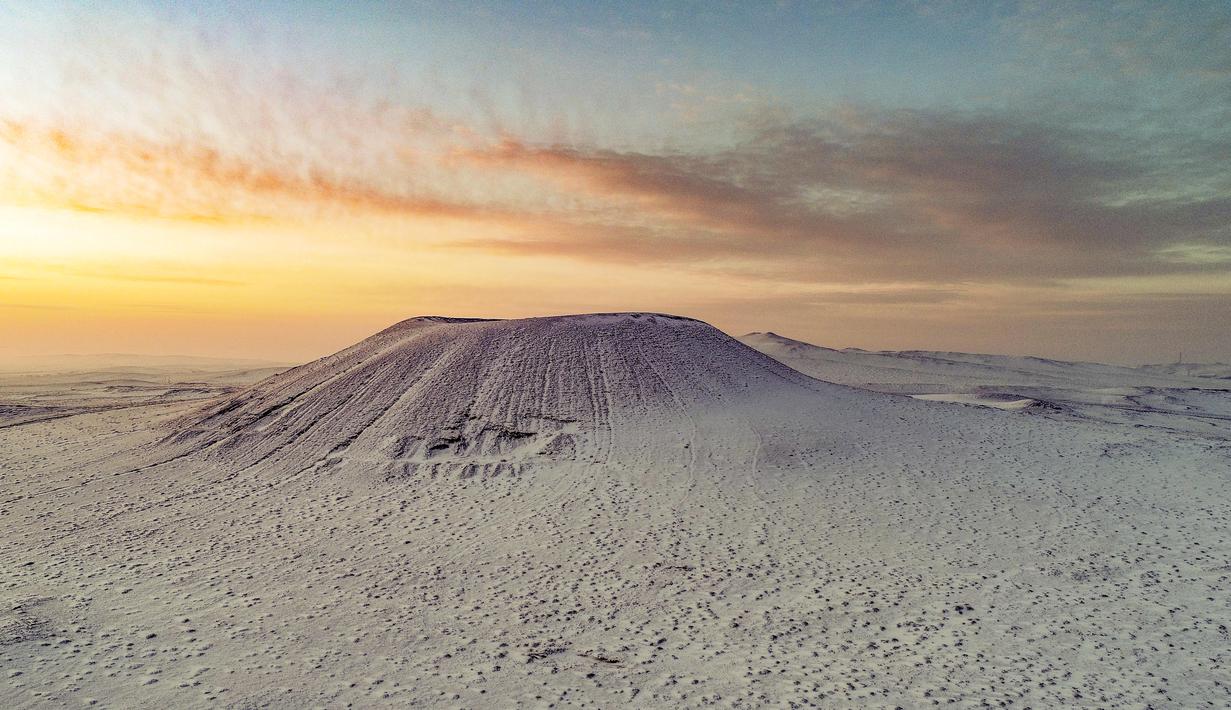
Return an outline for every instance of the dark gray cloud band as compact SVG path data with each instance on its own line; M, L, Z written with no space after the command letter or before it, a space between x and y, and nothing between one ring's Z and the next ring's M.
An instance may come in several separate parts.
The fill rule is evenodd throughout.
M535 145L511 139L466 155L474 161L539 175L565 190L607 199L613 207L573 227L481 244L513 252L618 261L661 262L746 260L794 277L950 280L1024 280L1187 273L1231 268L1218 254L1231 244L1231 178L1210 184L1211 163L1231 154L1231 143L1209 140L1171 147L1163 164L1128 137L1114 133L1073 129L1008 115L949 112L851 110L839 118L761 123L747 139L728 149L707 153L615 151L556 145ZM1167 258L1164 251L1193 254L1192 258Z

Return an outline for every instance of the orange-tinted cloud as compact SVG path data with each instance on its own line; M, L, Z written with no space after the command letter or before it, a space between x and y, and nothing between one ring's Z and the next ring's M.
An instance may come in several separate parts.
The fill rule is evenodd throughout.
M230 155L212 147L185 142L160 142L139 136L27 124L0 120L0 149L7 149L11 156L9 166L0 172L0 198L84 212L111 212L141 217L153 217L209 222L279 218L300 218L331 209L383 212L428 217L479 218L490 212L483 207L419 193L409 184L405 190L390 189L327 174L323 166L296 164L280 156L262 163L259 158Z

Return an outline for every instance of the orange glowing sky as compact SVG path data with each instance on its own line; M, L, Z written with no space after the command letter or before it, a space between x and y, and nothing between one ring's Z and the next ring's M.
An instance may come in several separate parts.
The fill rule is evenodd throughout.
M328 353L402 318L423 314L499 317L619 310L665 311L703 318L732 333L771 330L828 346L1002 352L1123 362L1231 358L1231 23L1226 6L1194 4L1160 15L1149 4L1043 10L1034 5L918 5L738 7L530 4L516 11L501 6L207 3L168 10L136 1L27 8L0 6L0 332L0 356L79 352L185 353L298 361Z

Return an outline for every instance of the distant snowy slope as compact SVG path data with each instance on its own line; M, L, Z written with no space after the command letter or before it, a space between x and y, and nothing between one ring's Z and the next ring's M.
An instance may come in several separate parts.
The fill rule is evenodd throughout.
M1172 363L1168 364L1154 364L1144 365L1141 369L1161 374L1189 377L1219 379L1231 381L1231 364L1223 363Z
M1083 362L1070 362L1031 357L922 351L872 352L856 349L835 350L800 342L772 333L752 333L741 337L741 341L805 374L824 381L940 402L1043 413L1068 419L1076 417L1135 427L1153 427L1220 440L1231 440L1231 379L1221 379L1222 367L1190 365L1130 367Z
M768 332L756 332L740 337L742 342L808 375L826 381L856 386L907 385L917 388L937 387L958 389L989 386L1025 386L1066 388L1165 387L1211 387L1210 378L1220 374L1216 369L1200 373L1182 370L1170 371L1167 366L1130 367L1086 362L1070 362L1033 357L924 351L867 351L853 348L838 350L813 345Z
M147 373L152 372L182 374L187 373L213 373L231 371L288 367L287 363L247 358L230 358L175 355L155 355L116 353L98 354L64 354L29 356L0 356L0 373Z

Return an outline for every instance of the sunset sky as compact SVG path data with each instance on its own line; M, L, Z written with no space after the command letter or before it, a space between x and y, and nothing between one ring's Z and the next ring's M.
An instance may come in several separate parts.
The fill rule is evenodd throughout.
M764 329L831 347L964 350L1124 362L1231 359L1231 4L1224 2L576 3L324 2L0 2L0 356L76 352L180 353L303 360L337 350L399 319L422 314L503 317L619 310L663 311L702 318L734 334Z

